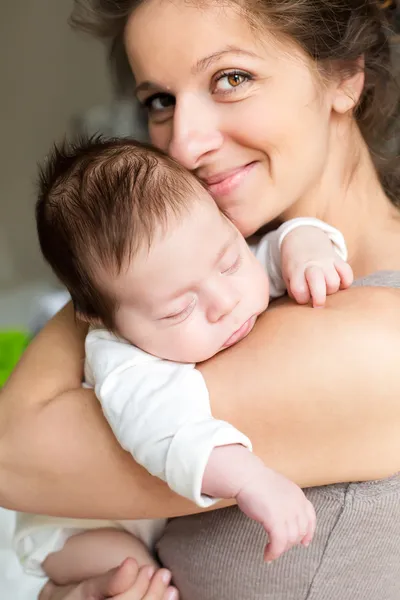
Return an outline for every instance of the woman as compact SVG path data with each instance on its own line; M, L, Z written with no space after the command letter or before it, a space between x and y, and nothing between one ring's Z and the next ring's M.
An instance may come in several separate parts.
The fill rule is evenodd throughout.
M206 182L216 201L247 236L266 224L300 215L316 216L341 229L347 241L351 264L360 286L332 297L323 312L293 305L289 301L273 306L259 321L253 333L239 345L200 366L209 388L214 416L228 420L249 435L258 454L270 465L303 486L316 507L320 526L309 550L296 549L267 568L258 561L264 540L258 526L245 520L235 508L172 520L158 546L162 562L172 570L183 600L266 599L358 600L399 598L400 480L400 409L397 353L400 330L400 293L394 289L375 289L362 286L400 287L400 221L397 207L398 175L377 151L398 101L391 96L388 42L374 0L337 0L331 7L323 0L273 0L217 3L156 0L92 0L93 10L84 13L85 26L110 40L119 76L125 76L128 62L135 78L137 99L148 109L150 139ZM13 509L81 517L118 518L170 517L193 513L194 508L141 470L114 442L91 391L81 389L84 325L75 322L71 307L65 308L34 340L3 393L0 405L0 503ZM135 574L127 575L122 591L93 589L110 580L86 582L73 591L46 589L46 597L134 599ZM333 484L387 478L379 483Z

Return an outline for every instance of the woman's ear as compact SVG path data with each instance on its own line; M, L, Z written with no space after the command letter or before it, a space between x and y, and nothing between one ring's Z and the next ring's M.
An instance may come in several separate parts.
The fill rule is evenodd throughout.
M356 62L352 74L342 75L338 81L337 87L334 92L333 105L333 109L340 114L344 114L354 109L358 103L364 88L365 78L365 73L364 68L365 64L364 57L360 57Z

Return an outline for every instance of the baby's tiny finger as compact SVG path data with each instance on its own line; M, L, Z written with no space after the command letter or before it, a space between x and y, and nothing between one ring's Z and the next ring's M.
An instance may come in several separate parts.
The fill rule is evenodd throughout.
M303 271L299 270L293 274L289 284L289 290L290 294L297 303L302 305L308 303L310 299L310 294L308 285Z
M301 535L297 519L298 518L294 518L288 521L287 524L288 533L287 538L287 545L285 551L287 551L294 546L298 545L300 543L303 536Z
M285 523L283 526L276 527L269 532L269 542L265 548L264 557L265 562L271 562L276 559L283 554L287 546L287 531Z
M299 513L299 514L297 518L298 528L300 534L300 538L299 543L303 541L304 537L306 536L309 531L309 518L307 512L304 510Z
M316 525L316 516L314 507L308 500L307 503L306 510L308 517L308 530L301 543L303 546L308 547L312 540L314 536Z
M312 299L313 307L324 307L326 300L326 285L325 276L323 271L320 267L314 266L308 266L305 271L305 276L310 292Z
M338 259L335 263L335 267L341 281L341 289L346 289L352 285L354 277L353 271L350 265L346 262Z
M328 268L325 273L325 278L327 296L336 293L340 288L340 277L334 265Z

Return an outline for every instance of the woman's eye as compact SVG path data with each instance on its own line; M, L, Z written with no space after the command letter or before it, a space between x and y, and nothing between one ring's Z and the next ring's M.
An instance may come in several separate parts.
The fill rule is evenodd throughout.
M175 99L172 95L165 93L158 93L160 94L155 94L146 99L143 104L147 110L151 113L159 113L168 109L169 109L175 105Z
M241 86L251 80L251 75L245 72L234 70L236 71L224 72L220 73L217 77L215 83L214 92L218 92L227 93L234 91Z
M240 267L242 262L242 257L239 255L231 265L227 268L221 271L221 274L228 275L236 273Z

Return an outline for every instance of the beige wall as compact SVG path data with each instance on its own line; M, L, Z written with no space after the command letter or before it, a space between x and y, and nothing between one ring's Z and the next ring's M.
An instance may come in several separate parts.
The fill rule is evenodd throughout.
M34 218L34 184L37 161L43 157L53 140L65 134L72 117L94 104L106 102L110 99L110 89L103 49L101 45L69 30L67 20L73 0L14 0L2 3L0 14L0 119L1 131L0 154L0 289L49 277L49 271L42 261L37 245Z

